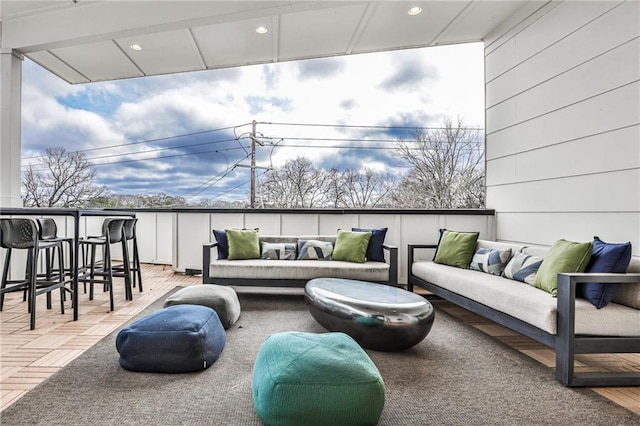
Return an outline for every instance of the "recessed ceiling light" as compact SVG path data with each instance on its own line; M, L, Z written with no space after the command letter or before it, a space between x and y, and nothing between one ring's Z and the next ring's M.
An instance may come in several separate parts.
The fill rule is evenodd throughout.
M136 43L130 45L130 49L137 51L138 51L142 50L142 46Z
M263 26L260 26L255 29L255 31L259 34L264 34L268 32L268 28L267 28Z
M422 12L422 8L417 6L416 6L409 9L408 14L412 16L418 15Z

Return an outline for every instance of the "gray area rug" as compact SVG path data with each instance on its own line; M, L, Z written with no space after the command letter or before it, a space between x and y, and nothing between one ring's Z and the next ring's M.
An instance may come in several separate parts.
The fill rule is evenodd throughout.
M308 313L302 296L253 295L240 294L242 313L239 320L227 333L227 342L220 358L212 367L202 372L176 375L128 372L119 366L114 332L0 414L3 425L261 425L252 405L251 380L254 360L263 341L270 334L285 331L325 332ZM379 425L605 425L639 425L640 417L586 389L565 388L553 379L553 371L492 338L461 323L439 309L432 331L423 342L405 351L393 353L367 351L380 370L386 386L386 403ZM143 315L161 308L163 298L145 310Z

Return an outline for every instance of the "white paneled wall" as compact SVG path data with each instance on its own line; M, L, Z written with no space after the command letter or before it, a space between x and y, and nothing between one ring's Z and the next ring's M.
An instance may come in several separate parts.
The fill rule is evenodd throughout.
M549 245L560 238L582 241L591 239L595 235L612 242L632 241L635 257L640 254L640 2L571 1L533 4L485 39L487 207L496 210L497 240Z

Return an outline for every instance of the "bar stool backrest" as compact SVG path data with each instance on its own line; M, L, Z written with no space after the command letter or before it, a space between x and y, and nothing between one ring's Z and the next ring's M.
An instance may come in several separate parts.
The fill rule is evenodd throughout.
M124 219L106 218L103 223L103 235L108 237L110 243L114 243L121 242L124 236L123 233Z
M9 218L5 219L0 219L0 244L3 248L20 249L28 249L36 246L38 239L38 233L36 225L32 219L22 218Z
M39 236L41 240L56 239L57 237L57 224L53 219L49 218L39 218L37 220L39 227Z
M124 226L124 231L126 240L132 240L135 236L135 226L138 219L136 218L133 218L129 219L125 219Z

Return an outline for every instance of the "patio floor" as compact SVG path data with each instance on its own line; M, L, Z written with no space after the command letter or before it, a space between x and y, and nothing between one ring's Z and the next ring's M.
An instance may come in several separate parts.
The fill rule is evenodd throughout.
M143 265L143 293L134 290L134 301L126 301L124 297L124 286L121 279L116 281L115 292L116 311L109 312L108 294L98 290L93 301L88 301L88 295L81 294L79 320L72 322L72 311L69 307L62 316L59 312L58 292L53 294L53 309L46 310L44 295L38 298L36 330L29 330L29 319L21 293L7 294L4 311L0 313L0 412L121 325L129 321L149 305L175 287L201 284L201 277L175 274L170 266L156 265ZM555 360L554 351L532 340L445 301L435 301L434 304L466 323L498 339L551 368ZM576 367L577 371L608 369L613 370L640 371L640 354L619 354L615 355L582 355ZM593 388L596 392L640 415L640 387L619 387L615 388Z

